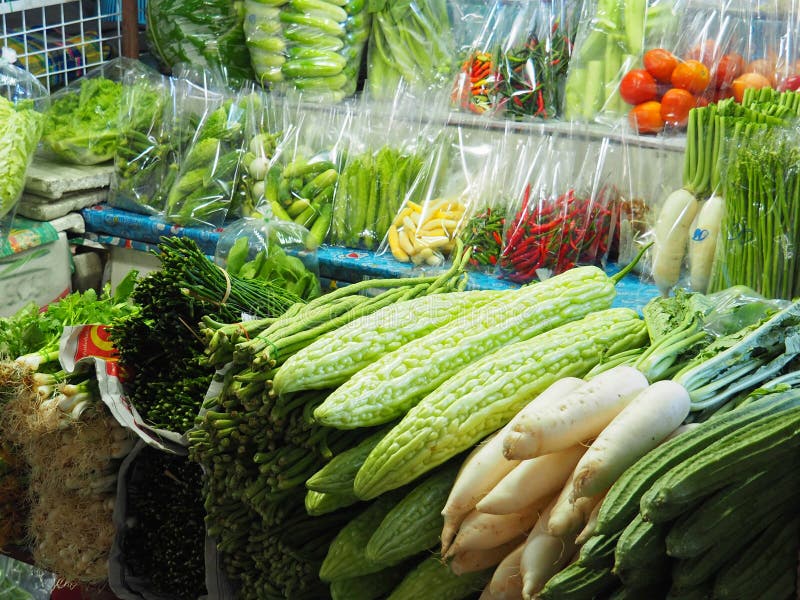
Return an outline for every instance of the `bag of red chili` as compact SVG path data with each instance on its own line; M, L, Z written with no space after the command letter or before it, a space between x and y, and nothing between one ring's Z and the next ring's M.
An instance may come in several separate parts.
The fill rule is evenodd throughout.
M554 134L546 138L532 138L529 142L537 147L535 169L521 191L505 232L504 245L499 261L501 276L518 283L542 280L568 270L576 265L601 264L606 258L615 220L617 192L606 163L611 151L610 139L591 140L574 136Z

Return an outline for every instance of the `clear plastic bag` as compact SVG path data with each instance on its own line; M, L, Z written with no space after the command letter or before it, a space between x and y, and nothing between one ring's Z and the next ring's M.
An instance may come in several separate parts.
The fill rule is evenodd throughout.
M374 10L368 52L367 90L373 98L391 98L402 81L414 89L433 90L443 88L452 74L455 51L452 26L446 0L411 0L407 2L375 2L370 10Z
M347 156L334 198L330 243L342 246L374 249L386 235L392 218L400 210L400 205L422 170L433 134L431 124L419 109L418 98L404 93L401 84L393 102L388 104L366 100L359 105L347 141Z
M534 160L536 166L506 230L500 264L502 276L520 284L545 279L581 264L602 264L606 257L612 236L617 199L617 192L605 163L611 150L609 138L593 141L574 133L567 136L549 136ZM532 140L538 146L541 140Z
M113 159L119 142L123 81L128 76L154 74L152 70L141 62L125 58L117 58L92 69L87 74L51 96L51 104L48 111L42 138L47 151L64 162L82 165L99 164Z
M31 565L23 563L6 556L0 556L0 598L6 598L16 600L49 600L57 580L56 576Z
M179 171L174 183L170 187L165 209L165 218L170 222L184 226L221 227L225 221L233 199L238 180L239 164L242 152L248 101L252 88L245 87L238 94L226 96L218 106L215 101L206 106L188 149L181 155Z
M281 109L283 122L289 124L281 135L275 139L274 151L269 159L265 158L262 169L256 174L262 178L263 184L255 193L264 197L256 202L259 214L269 214L280 220L293 222L310 230L305 242L312 248L318 247L326 238L332 217L334 195L343 161L344 134L348 129L352 114L347 108L330 107L325 110L303 110L293 97L285 98Z
M473 206L492 186L491 172L493 148L491 141L486 139L484 130L455 126L441 132L417 178L407 194L399 211L392 221L378 253L390 251L397 260L420 266L436 267L443 264L455 246L456 241L468 219Z
M317 297L321 292L316 248L309 248L308 239L309 231L300 225L272 218L268 215L262 219L240 219L226 226L221 235L215 251L215 262L233 275L269 280L307 300Z
M671 39L678 27L678 16L683 10L683 0L600 0L584 3L568 73L564 97L563 115L567 120L613 122L629 112L630 106L621 98L619 86L623 76L631 70L641 68L643 52L648 48L658 47L663 44L663 40Z
M272 0L265 2L246 0L244 5L245 15L244 32L257 80L264 86L301 90L307 97L325 101L338 102L356 91L364 47L369 36L370 22L367 0L351 0L341 5L313 0Z
M24 189L27 169L35 153L43 128L44 119L41 110L46 110L47 102L47 92L30 73L13 65L16 57L12 50L4 48L0 61L0 242L7 236L16 207Z
M115 168L108 200L109 205L133 212L154 215L162 214L164 204L161 189L171 158L174 154L172 131L170 124L170 98L173 88L167 78L156 73L131 72L125 75L122 88L120 136L115 155Z

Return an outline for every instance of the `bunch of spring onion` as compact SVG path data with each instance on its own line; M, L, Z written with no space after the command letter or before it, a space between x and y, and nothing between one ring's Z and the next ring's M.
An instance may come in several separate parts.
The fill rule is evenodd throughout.
M243 598L315 598L328 594L317 575L328 544L350 516L346 509L311 518L305 513L305 481L335 455L356 444L372 431L347 432L327 428L312 422L312 412L326 397L325 391L312 391L277 397L271 390L274 373L287 359L325 333L390 304L424 295L464 289L466 281L463 270L468 259L459 243L452 268L437 277L366 281L341 288L304 305L295 305L279 318L225 325L208 319L204 322L208 362L218 368L232 364L217 374L219 394L209 394L195 428L189 432L190 456L206 468L205 499L207 531L216 539L225 571L239 589ZM381 289L386 290L371 298L361 293Z
M49 395L40 393L35 384L35 374L29 367L6 361L1 366L3 409L0 413L0 438L13 446L28 468L27 504L31 507L26 536L31 541L31 551L35 564L56 574L67 582L92 583L104 581L107 575L107 562L114 535L112 515L119 462L132 449L133 441L131 433L120 426L101 402L89 402L78 416L64 417L65 413Z
M211 262L193 241L187 238L164 238L159 246L162 268L139 280L132 294L133 299L140 308L139 312L113 322L111 337L120 354L120 363L135 373L126 390L131 401L145 420L159 428L182 433L191 427L213 373L201 360L204 347L196 329L202 318L237 322L243 313L266 317L276 317L301 299L268 280L242 278L228 273Z
M182 600L194 600L206 594L204 555L204 512L202 496L201 468L183 457L170 454L145 446L132 462L126 478L126 522L131 524L124 537L122 552L126 568L152 592Z

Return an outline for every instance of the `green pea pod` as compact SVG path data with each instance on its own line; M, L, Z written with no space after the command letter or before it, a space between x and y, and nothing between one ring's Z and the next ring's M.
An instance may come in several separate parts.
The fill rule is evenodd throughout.
M337 21L326 17L316 16L293 12L286 11L281 13L280 18L283 23L291 24L304 25L316 28L325 33L334 36L341 37L345 35L345 27Z
M348 16L347 12L339 6L334 5L324 0L291 0L291 4L293 8L302 13L329 19L338 23L346 20Z
M338 178L338 172L334 169L328 169L318 175L302 188L300 193L301 197L307 198L316 196L323 190L328 187L334 186Z
M332 207L329 203L323 206L318 217L313 224L306 239L306 245L308 249L313 250L319 247L324 241L331 223L332 215Z

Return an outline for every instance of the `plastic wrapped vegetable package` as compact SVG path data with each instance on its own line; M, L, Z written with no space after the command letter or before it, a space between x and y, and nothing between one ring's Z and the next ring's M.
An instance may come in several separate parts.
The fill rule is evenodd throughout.
M273 216L281 220L293 222L310 230L306 240L310 248L316 248L325 240L332 219L333 199L343 160L344 133L348 128L353 115L348 109L331 106L324 110L305 111L291 98L287 98L278 113L283 113L282 122L288 124L282 134L276 138L259 134L249 140L248 144L261 147L249 149L264 158L249 160L246 167L252 188L256 213Z
M180 169L167 197L165 216L168 221L182 226L220 227L225 221L235 193L242 150L248 101L247 96L252 90L247 85L239 93L225 97L221 104L212 103L203 113L198 127L187 150L180 158Z
M240 83L253 77L243 31L244 7L242 0L213 0L203 1L149 0L146 4L146 31L149 49L168 70L181 63L188 63L200 68L211 68L217 70L223 69L231 81Z
M47 92L32 75L12 64L16 57L5 48L0 61L0 242L6 237L17 204L24 188L27 169L33 157L43 129L43 117L39 111L46 107Z
M367 0L349 0L345 2L334 2L326 0L246 0L244 30L256 79L263 85L273 86L284 83L291 89L302 90L309 97L333 102L337 102L354 93L356 89L363 51L369 34L370 16L367 10Z
M491 110L493 114L519 119L527 117L552 118L558 116L574 37L574 1L562 0L551 3L519 1L495 0L482 32L473 45L457 76L452 99L459 105L479 113Z
M170 100L173 89L172 81L157 73L144 73L136 71L124 76L121 103L120 136L115 154L115 168L108 201L110 205L134 212L149 214L160 214L163 210L162 182L166 175L170 158L174 155L170 111L172 104Z
M392 221L379 250L380 254L389 250L397 260L420 266L435 267L441 266L449 255L477 200L489 193L495 184L492 171L494 147L487 139L483 130L458 126L441 132L419 175L407 194L399 211Z
M118 58L91 70L84 76L52 95L42 138L46 149L58 159L72 164L87 165L99 164L114 158L120 136L119 124L122 101L123 79L137 73L143 75L154 72L141 62L123 58Z
M564 137L551 136L546 139L544 149L539 152L532 178L522 191L522 195L507 228L500 263L502 275L515 282L525 283L559 274L577 265L600 265L606 258L613 230L617 200L617 191L605 163L611 151L608 137L593 143L582 136L574 134ZM533 139L528 142L538 146L542 141Z
M644 48L656 47L673 35L678 25L678 14L687 9L683 6L686 0L673 1L661 0L599 0L584 3L577 32L565 89L563 115L570 120L612 122L627 113L628 107L622 99L619 88L621 79L630 70L640 67Z
M267 279L307 301L321 294L316 248L309 248L308 237L310 231L295 223L275 219L268 212L263 219L246 218L237 220L225 227L221 235L215 251L215 262L229 273L250 279Z
M422 170L430 147L439 128L430 120L431 114L423 115L419 108L419 99L406 92L404 83L396 89L396 95L391 104L366 100L356 109L357 118L349 132L346 153L347 157L335 194L330 242L336 245L374 249L386 235L393 216L397 214L401 204Z
M371 2L372 24L369 42L367 88L373 98L391 98L401 81L405 81L410 87L424 89L440 89L447 84L452 71L455 53L455 47L447 2L443 0L412 0L408 2L383 2Z

